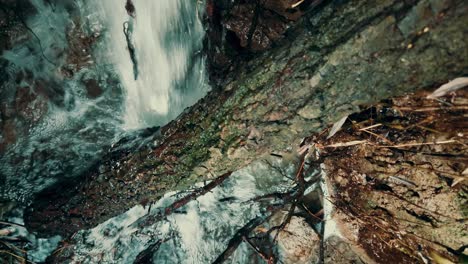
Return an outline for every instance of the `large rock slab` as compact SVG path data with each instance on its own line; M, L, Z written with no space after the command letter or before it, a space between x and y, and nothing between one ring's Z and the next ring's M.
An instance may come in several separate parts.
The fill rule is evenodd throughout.
M468 21L465 1L453 1L448 5L441 7L432 1L406 2L388 0L383 2L367 1L332 1L303 17L290 32L291 38L278 42L278 46L247 63L235 72L235 78L226 78L222 90L214 91L171 123L145 138L147 143L139 148L118 147L77 182L72 182L65 192L57 192L58 186L44 192L26 215L27 225L33 230L44 233L59 233L67 237L79 229L91 227L138 204L156 200L169 190L186 188L195 182L238 169L266 154L285 151L292 145L298 145L303 138L348 114L358 110L359 105L441 83L466 73L468 67L465 26ZM400 28L410 17L419 21L412 27L406 26L403 33ZM320 113L311 113L309 105L318 106ZM419 11L421 5L429 11L422 15Z

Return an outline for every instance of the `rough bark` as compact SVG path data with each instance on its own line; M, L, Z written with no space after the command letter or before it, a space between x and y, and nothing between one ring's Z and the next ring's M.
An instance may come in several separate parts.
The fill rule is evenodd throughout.
M77 230L91 227L140 203L155 201L165 192L190 186L195 182L238 169L266 154L286 151L289 146L298 144L303 138L348 114L356 111L360 105L423 88L434 86L468 73L468 52L466 45L468 17L467 6L464 1L357 1L330 1L304 16L276 47L252 60L235 71L234 78L226 79L221 90L214 91L171 123L146 137L148 143L140 148L125 148L122 143L103 160L76 182L70 183L68 187L56 186L42 194L26 215L26 223L31 230L46 233L59 233L67 237Z

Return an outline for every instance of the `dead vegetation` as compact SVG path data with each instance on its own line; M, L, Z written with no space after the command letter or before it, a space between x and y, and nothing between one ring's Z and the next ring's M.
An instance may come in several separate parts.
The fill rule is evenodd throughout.
M348 263L352 261L363 263L462 263L466 257L468 241L466 232L467 204L467 138L468 128L467 119L468 93L462 89L433 97L425 91L384 101L365 109L361 112L342 119L331 129L305 139L298 152L299 158L294 187L291 192L270 194L256 199L265 201L265 207L272 213L250 221L233 236L226 249L213 263L225 262L243 242L247 243L265 263L285 262L279 259L277 246L279 235L286 230L293 217L301 217L315 230L320 242L320 249L314 252L316 262ZM333 237L324 239L324 225L319 224L330 219L336 221L343 240L354 253L344 257L337 254L337 243L328 243ZM324 173L331 196L310 201L304 191L321 177L313 171L319 168L319 163L324 165ZM336 211L324 219L322 204L324 198L331 203ZM272 225L272 218L283 212L278 225ZM307 174L311 179L305 180Z
M255 201L262 203L267 213L250 221L238 231L231 239L227 247L223 253L217 257L213 263L224 263L235 251L241 243L246 242L253 250L259 259L263 259L267 263L276 263L281 262L278 255L278 243L284 233L291 233L286 226L290 225L293 218L302 219L315 231L318 238L322 236L321 230L319 225L322 221L322 213L319 199L315 199L312 203L310 198L317 195L318 188L314 188L314 191L310 192L310 188L319 181L320 175L317 169L320 162L314 148L304 143L298 151L296 156L291 160L281 155L279 155L284 161L296 163L296 170L294 174L294 178L290 178L283 168L269 163L270 167L280 173L283 177L288 178L293 182L293 186L289 191L282 193L273 193L254 198ZM310 253L308 252L299 252L298 255Z
M467 143L468 127L467 120L468 92L464 90L455 90L434 99L424 91L383 101L377 104L363 108L362 112L343 118L333 127L304 139L298 149L288 154L271 154L276 158L280 158L284 164L294 165L294 174L288 173L283 166L265 160L269 167L291 181L291 187L286 191L263 195L246 202L260 203L265 213L250 220L231 237L224 251L213 262L224 264L243 243L251 249L253 259L266 263L405 263L458 263L466 256L468 241L466 220L468 212L467 201ZM143 228L162 220L187 204L221 185L232 175L228 171L202 187L189 191L157 214L149 215L138 220L134 225ZM22 263L26 258L26 253L19 248L0 240L2 247L1 255ZM165 241L160 240L143 252L137 260L143 263L153 255ZM325 237L327 222L333 220L337 225L339 235ZM72 249L64 246L54 254L55 261L74 253ZM329 196L323 195L318 187L321 180L325 182ZM323 205L328 202L333 205L334 211L327 213ZM307 234L309 240L301 240L301 232Z
M17 224L3 221L0 221L0 262L3 263L13 264L14 263L33 263L27 260L27 250L25 250L25 245L26 247L28 241L24 238L16 236L15 231L15 227L23 227Z
M330 199L336 210L333 217L339 224L340 230L353 246L364 250L371 260L380 263L457 263L465 257L468 243L466 219L468 214L466 175L468 161L467 150L468 121L467 117L468 95L467 90L449 91L436 99L424 92L391 99L372 106L360 113L349 116L341 129L335 136L328 140L323 137L316 138L316 146L321 150L332 195Z
M213 262L223 263L229 260L243 243L251 250L251 260L263 263L450 263L463 262L468 244L466 235L467 199L466 171L468 158L466 154L468 126L464 107L468 105L468 92L460 90L435 99L427 97L427 91L387 100L366 108L361 112L341 120L340 125L335 126L333 136L326 130L304 139L297 151L287 154L271 154L276 158L280 158L284 164L294 165L295 170L293 174L286 172L284 167L272 162L265 161L270 168L291 181L291 188L284 192L270 193L244 202L256 202L261 204L265 213L250 220L231 237L224 251ZM135 223L140 229L162 220L185 205L221 185L232 175L229 171L202 187L192 190L155 215L148 215ZM157 241L155 245L142 253L138 261L149 259L164 241ZM328 220L336 222L339 235L325 236ZM323 195L318 186L321 180L325 182L328 195ZM323 204L329 202L335 210L327 213ZM428 112L421 109L434 109Z

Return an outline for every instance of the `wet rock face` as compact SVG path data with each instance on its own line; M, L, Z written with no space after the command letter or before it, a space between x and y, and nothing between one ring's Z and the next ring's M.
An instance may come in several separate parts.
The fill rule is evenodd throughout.
M276 42L283 38L287 29L303 15L304 11L316 6L323 1L319 0L311 1L285 0L243 1L245 0L228 1L219 1L209 0L206 5L208 20L208 33L207 38L209 42L208 49L208 55L213 72L223 72L229 69L235 62L239 55L244 55L248 58L248 54L265 51L272 47Z
M37 125L47 113L49 108L49 103L61 106L64 100L64 93L59 84L52 80L47 80L40 78L34 78L33 73L27 71L19 72L16 76L15 85L5 85L1 86L0 93L1 97L0 102L0 153L6 150L8 146L16 142L17 138L26 136L29 132L29 129Z
M91 98L96 98L100 96L103 92L103 90L100 86L97 80L93 79L88 79L90 80L85 80L84 83L87 93L88 97Z
M85 174L87 181L82 181L76 191L60 193L59 197L36 202L26 224L41 232L54 232L58 229L70 234L79 229L66 223L71 209L82 214L73 219L83 227L90 227L122 212L145 199L153 201L169 190L183 188L212 175L220 175L227 170L234 170L267 153L282 151L327 124L335 122L343 116L359 109L358 105L371 102L445 81L460 76L466 68L466 50L463 30L467 17L461 0L445 11L435 12L425 21L430 30L425 33L419 26L406 38L397 27L405 17L414 17L413 10L414 4L387 0L384 5L375 1L361 1L357 0L344 4L328 3L303 18L307 23L301 24L294 41L272 49L250 61L248 67L238 69L239 76L222 90L214 91L174 121L161 129L161 137L153 138L154 145L137 152L122 152L120 157L101 170L91 170ZM217 12L211 11L214 18Z
M39 81L30 86L17 86L13 100L2 101L0 112L0 153L4 152L8 146L15 143L18 137L21 137L27 135L28 129L40 122L48 110L48 106L49 98L44 89L41 89L41 84Z
M13 90L5 85L8 81L9 76L7 70L9 63L0 57L0 71L1 75L0 80L0 154L5 151L6 147L14 143L19 135L23 133L28 127L20 128L20 122L28 122L35 123L39 120L41 115L45 112L47 107L43 97L36 100L29 86L20 85L22 80L29 77L24 74L16 76L15 84L16 86ZM23 0L0 0L0 55L6 50L11 49L14 45L27 39L27 32L22 23L22 18L35 11L29 1Z
M95 62L95 58L91 56L100 37L101 28L99 23L94 24L87 18L81 17L82 7L74 0L22 1L0 1L0 183L0 198L27 204L35 193L58 179L71 178L92 163L91 159L99 156L106 143L114 138L108 135L117 130L117 122L113 123L119 115L114 113L119 112L122 99L121 87L117 78L111 68ZM99 117L110 112L112 108L112 121L104 122L106 127L97 124ZM99 99L99 107L93 106ZM81 158L87 162L77 161ZM29 4L21 6L23 2ZM80 102L90 103L85 105Z
M47 101L45 96L40 94L33 93L29 87L22 87L17 90L15 105L16 111L20 117L24 119L27 123L33 124L37 123L45 113L47 110Z
M75 8L70 1L61 2L73 18L73 22L66 28L67 49L57 48L51 57L44 54L45 49L52 48L40 44L40 51L37 51L37 36L27 24L28 19L37 14L37 10L29 0L0 0L0 57L4 51L8 52L22 45L29 47L31 51L36 49L34 56L46 66L53 64L56 69L47 72L48 76L40 76L35 70L18 68L15 63L6 59L0 58L0 153L4 152L8 146L15 143L19 137L24 137L28 135L28 130L37 125L48 112L49 104L53 104L59 107L63 107L65 98L64 81L70 80L81 70L92 65L94 61L91 57L92 47L100 36L99 32L84 32L82 23L78 17L74 16ZM82 80L83 89L89 98L93 99L102 95L103 89L95 79L86 78ZM48 5L53 6L57 4L53 1L46 1Z
M0 54L5 50L9 49L16 43L25 38L26 30L22 24L25 18L35 12L35 11L29 0L0 0Z
M65 54L66 58L66 64L62 68L62 74L67 77L71 77L82 69L91 66L94 62L91 55L93 45L94 45L100 36L100 32L93 32L93 34L88 34L83 31L83 26L81 21L77 17L68 29L67 34L68 49Z

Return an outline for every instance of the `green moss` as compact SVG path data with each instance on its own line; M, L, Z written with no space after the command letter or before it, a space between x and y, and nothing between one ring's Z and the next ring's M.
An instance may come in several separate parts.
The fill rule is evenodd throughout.
M208 159L210 154L208 150L205 148L200 148L202 147L196 148L192 148L190 153L184 157L183 162L186 168L190 170L190 171L200 163Z
M365 209L369 210L373 209L377 207L377 204L372 200L368 200L366 204L365 205Z
M273 76L272 72L270 71L262 71L264 72L259 72L255 73L249 78L246 80L245 85L246 86L251 90L256 90L261 88L267 84Z
M227 150L231 147L235 147L235 144L238 143L239 139L242 135L242 133L239 129L235 128L230 129L230 133L226 138L223 143L221 150L222 153L226 153Z

